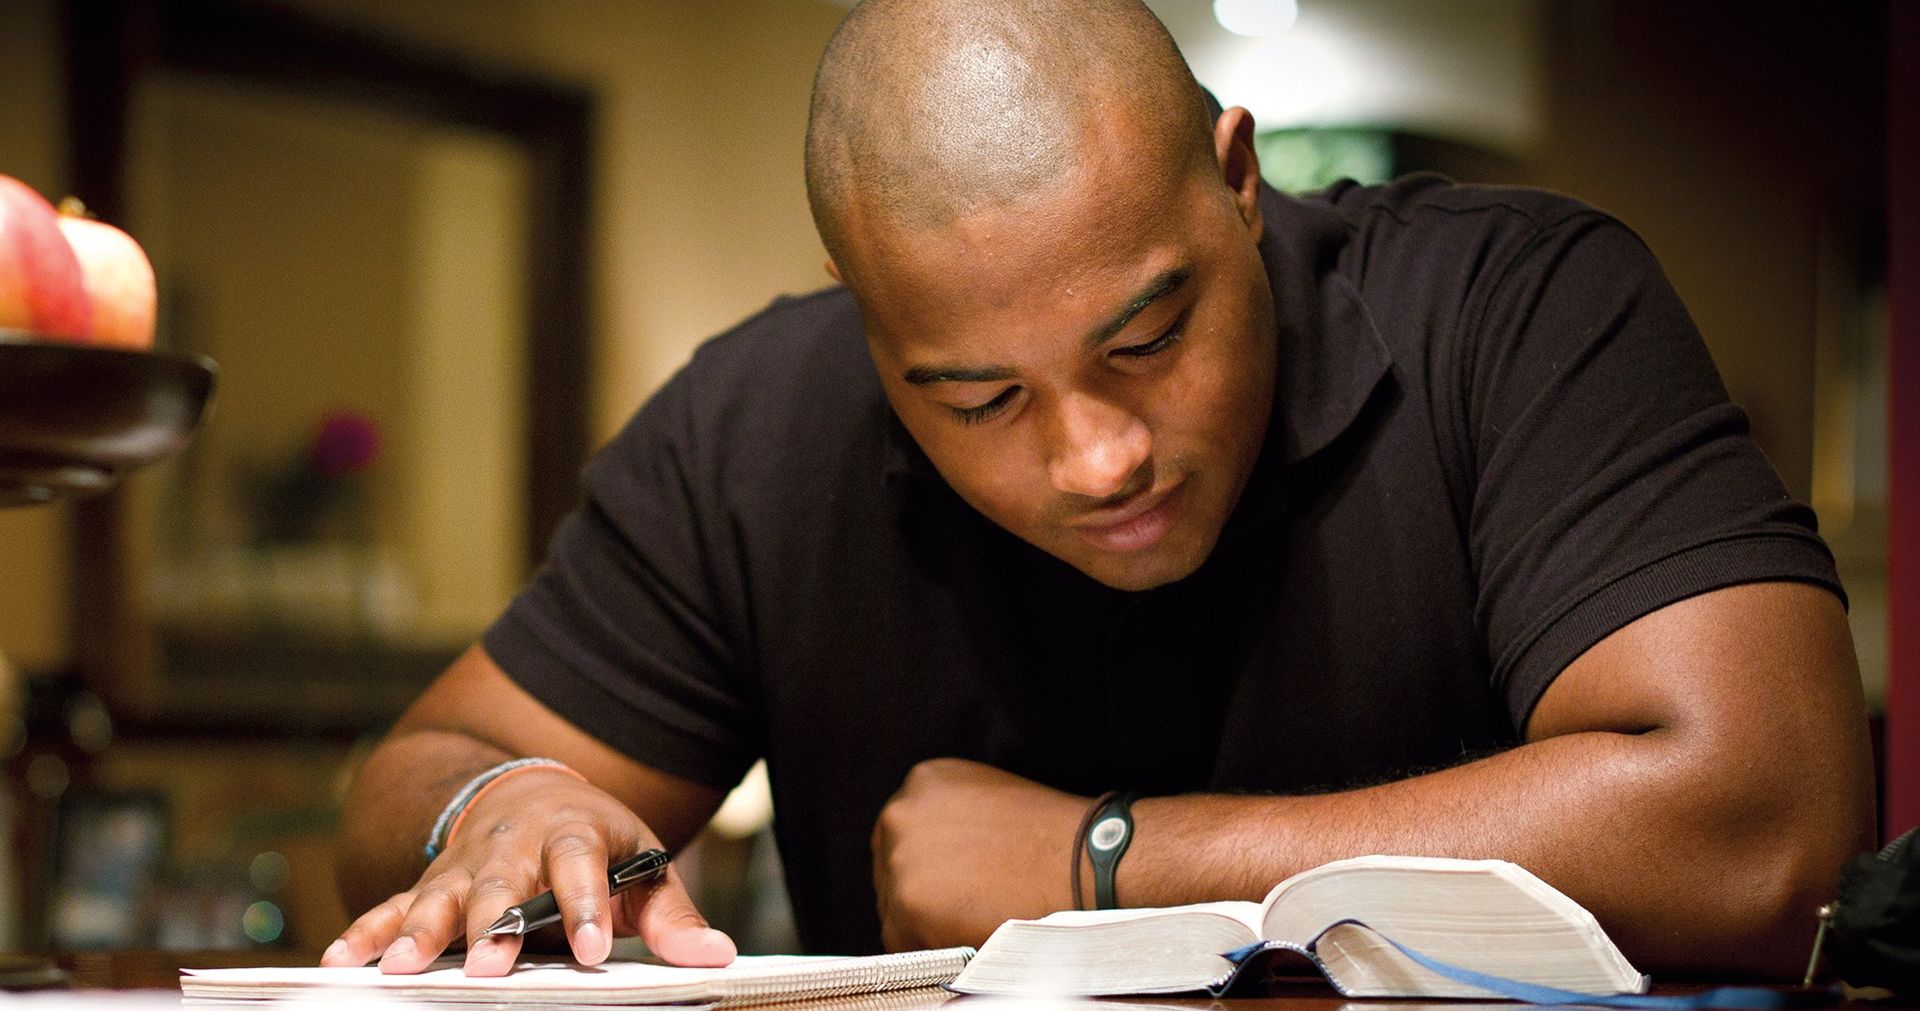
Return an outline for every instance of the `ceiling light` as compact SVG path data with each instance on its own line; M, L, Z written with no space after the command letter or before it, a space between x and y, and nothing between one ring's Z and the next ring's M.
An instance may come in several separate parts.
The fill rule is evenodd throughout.
M1277 35L1285 32L1293 26L1298 14L1298 0L1214 0L1213 7L1215 18L1222 27L1238 35L1257 37Z

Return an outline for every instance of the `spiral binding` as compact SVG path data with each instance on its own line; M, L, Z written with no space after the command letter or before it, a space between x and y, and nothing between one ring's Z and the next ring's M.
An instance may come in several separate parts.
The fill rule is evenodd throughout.
M952 981L975 953L970 948L897 953L869 958L849 959L849 966L827 972L811 966L803 974L773 973L761 978L740 978L716 981L714 995L720 1008L936 986Z

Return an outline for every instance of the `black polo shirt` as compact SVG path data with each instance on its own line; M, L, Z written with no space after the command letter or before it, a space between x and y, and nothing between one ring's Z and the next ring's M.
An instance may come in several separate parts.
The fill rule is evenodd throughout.
M545 566L483 641L509 675L561 715L642 763L717 787L729 787L758 756L768 758L797 925L808 950L855 953L879 949L868 840L878 811L914 763L935 756L969 757L1072 792L1322 791L1392 780L1516 743L1540 693L1584 649L1642 614L1701 591L1754 580L1797 579L1840 590L1809 510L1790 501L1725 392L1689 318L1641 242L1609 217L1557 195L1414 178L1376 189L1344 185L1304 201L1266 191L1264 254L1276 299L1281 372L1264 456L1212 556L1191 578L1143 593L1112 591L1013 537L966 506L940 478L891 413L866 350L855 302L841 289L782 301L703 347L586 469L587 505L563 525Z

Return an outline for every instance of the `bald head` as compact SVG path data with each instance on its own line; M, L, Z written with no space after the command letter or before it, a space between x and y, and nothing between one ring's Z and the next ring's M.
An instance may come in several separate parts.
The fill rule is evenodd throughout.
M1013 206L1065 186L1085 167L1088 145L1105 135L1125 131L1140 149L1129 170L1165 173L1187 171L1211 161L1210 126L1203 96L1165 28L1136 0L865 0L847 17L827 47L816 76L806 146L806 178L814 217L829 254L844 265L850 235L864 228L931 229L973 212Z

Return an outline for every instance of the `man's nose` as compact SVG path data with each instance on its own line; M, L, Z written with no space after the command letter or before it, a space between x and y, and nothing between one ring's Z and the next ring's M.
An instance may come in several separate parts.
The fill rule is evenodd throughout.
M1093 498L1107 498L1121 492L1150 457L1152 438L1145 421L1127 408L1087 396L1070 396L1058 411L1056 442L1049 463L1049 477L1054 487L1062 492Z

